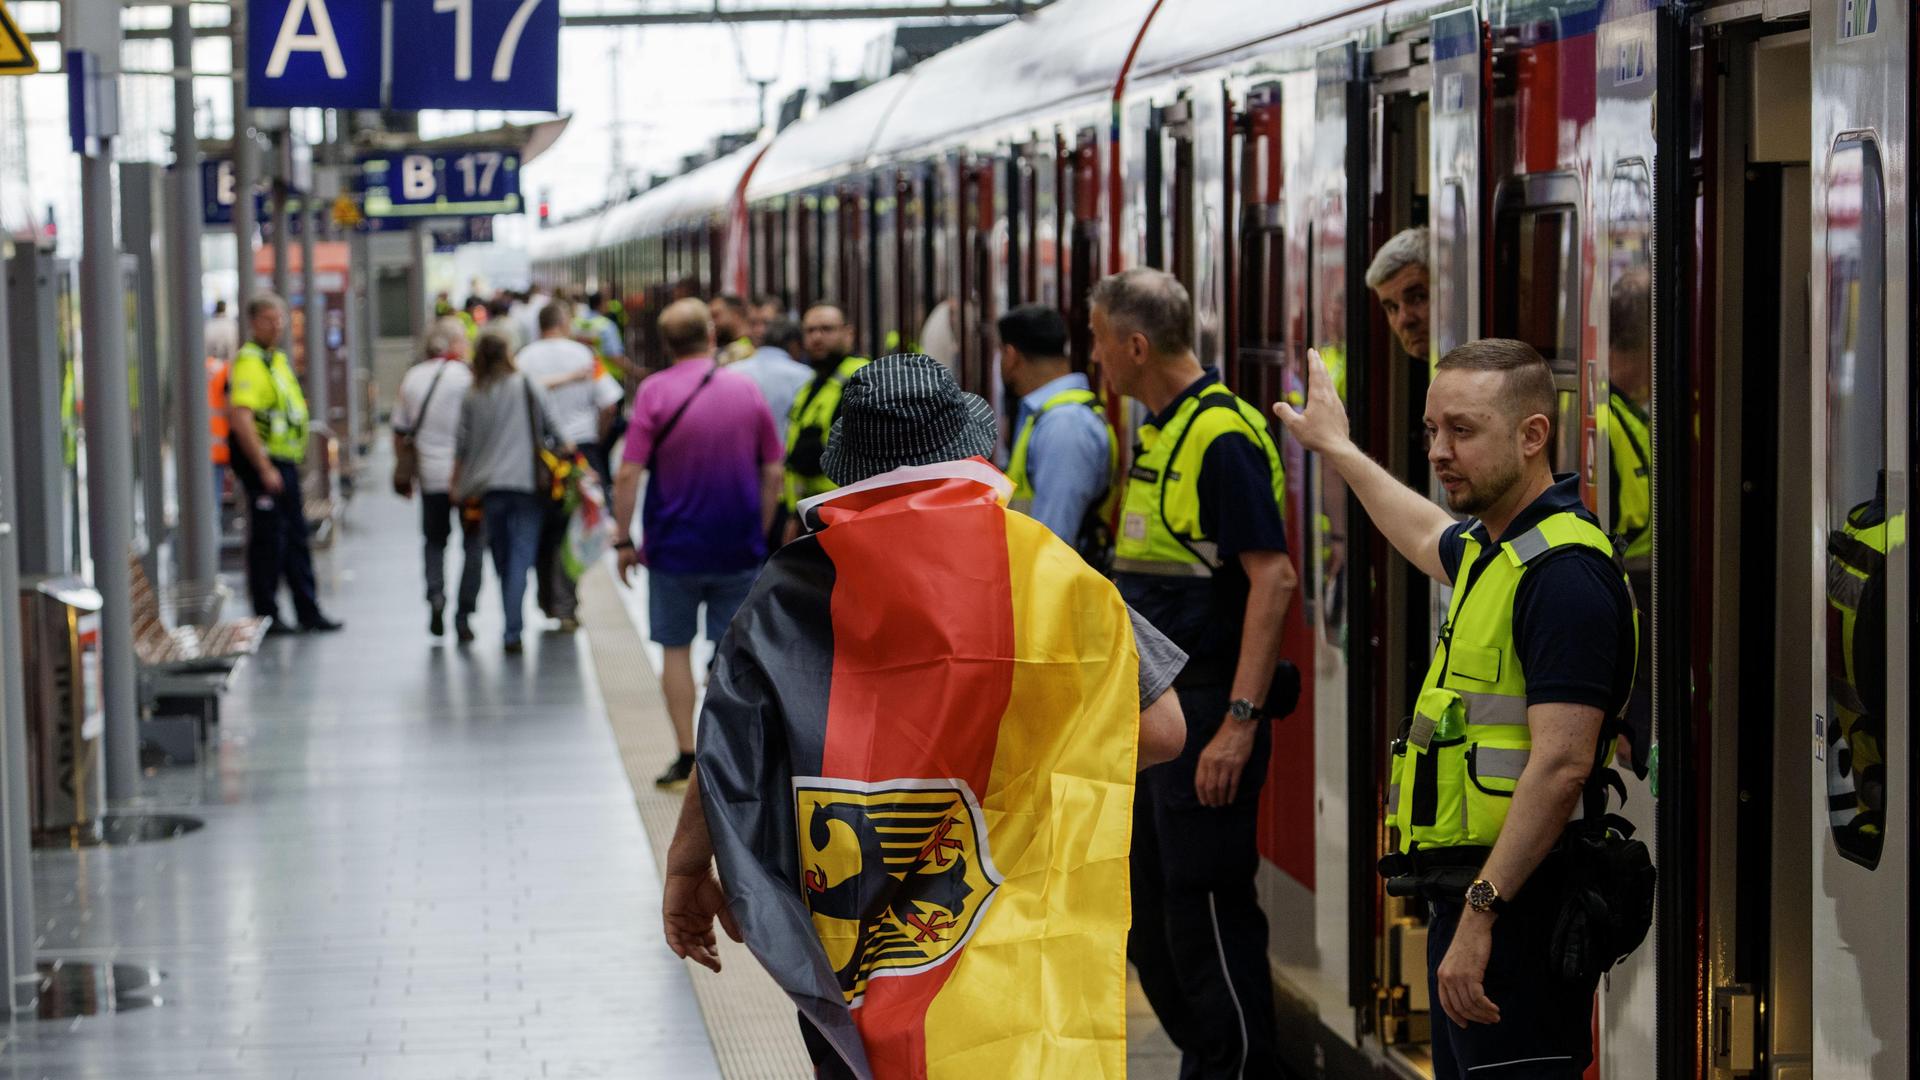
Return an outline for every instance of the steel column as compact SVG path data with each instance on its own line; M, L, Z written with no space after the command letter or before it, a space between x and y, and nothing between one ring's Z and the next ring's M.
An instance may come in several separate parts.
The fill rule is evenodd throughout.
M171 36L175 68L174 135L175 168L172 175L168 262L173 288L174 389L178 407L173 416L178 518L175 555L178 575L184 581L208 583L217 577L219 548L217 495L211 487L211 437L205 366L202 237L203 205L191 62L193 37L187 5L173 8ZM243 308L235 307L235 318L244 326ZM244 188L236 188L250 207L250 197Z
M37 1001L38 980L35 965L35 924L31 870L31 847L27 771L26 711L23 688L21 608L19 602L18 541L12 524L19 518L14 477L12 374L9 370L14 351L0 348L0 452L0 476L0 608L0 880L0 905L4 905L5 936L0 942L4 947L5 974L10 988L9 1007L14 1015L31 1014ZM5 290L0 290L0 342L10 341L5 308Z
M231 7L231 52L233 103L233 135L231 144L235 193L232 215L237 251L237 279L233 312L243 338L247 334L250 321L246 307L254 291L253 260L253 240L257 226L253 196L257 181L249 110L246 101L247 44L246 39L246 5L236 4Z

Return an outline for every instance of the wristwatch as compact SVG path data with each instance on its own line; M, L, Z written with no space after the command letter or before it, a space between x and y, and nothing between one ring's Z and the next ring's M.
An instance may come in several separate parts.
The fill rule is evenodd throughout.
M631 550L636 546L630 538L622 538L612 545L614 550Z
M1491 882L1484 879L1476 879L1470 883L1465 892L1467 906L1480 913L1503 914L1508 905L1506 901L1500 897L1497 887Z
M1230 717L1236 721L1245 722L1257 721L1264 718L1264 711L1252 701L1245 699L1236 699L1230 702L1228 712Z

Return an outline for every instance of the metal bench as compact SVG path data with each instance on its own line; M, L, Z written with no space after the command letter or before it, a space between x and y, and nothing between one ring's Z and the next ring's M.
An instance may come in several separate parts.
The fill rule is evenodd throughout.
M214 586L192 586L172 592L166 599L157 591L138 557L130 559L135 654L142 667L157 673L228 671L258 650L270 620L258 617L216 622L225 597L224 589ZM168 610L174 615L169 625Z

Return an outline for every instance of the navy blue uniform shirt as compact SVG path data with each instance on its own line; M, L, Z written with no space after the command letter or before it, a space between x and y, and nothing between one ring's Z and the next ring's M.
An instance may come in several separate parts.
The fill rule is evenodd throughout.
M1215 686L1230 683L1237 663L1250 584L1237 555L1249 551L1287 552L1287 542L1280 510L1272 496L1272 474L1264 450L1250 434L1230 431L1214 439L1203 456L1198 485L1200 525L1206 537L1216 542L1222 565L1211 578L1179 578L1122 572L1115 580L1126 601L1190 656L1177 686ZM1211 367L1148 422L1163 430L1187 400L1221 380Z
M1636 655L1631 599L1615 563L1593 549L1582 546L1558 551L1531 564L1518 586L1514 606L1514 640L1526 679L1528 704L1566 703L1593 706L1611 718L1622 708L1632 688ZM1581 501L1575 474L1558 474L1554 484L1516 517L1502 536L1505 541L1522 535L1553 514L1569 510L1598 527L1598 522ZM1448 578L1458 583L1467 532L1471 528L1483 547L1479 562L1483 565L1500 551L1489 544L1485 526L1475 518L1449 528L1440 539L1439 553Z

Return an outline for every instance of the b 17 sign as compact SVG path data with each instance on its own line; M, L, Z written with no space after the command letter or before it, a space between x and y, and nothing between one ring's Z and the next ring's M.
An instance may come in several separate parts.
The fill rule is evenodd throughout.
M383 34L382 0L248 0L248 105L255 107L302 107L426 109L486 109L551 112L557 109L559 0L392 0L391 35ZM389 59L390 83L382 84L383 59Z
M522 212L523 206L518 178L519 154L503 149L453 149L385 154L361 159L364 213L371 219L441 217Z

